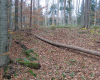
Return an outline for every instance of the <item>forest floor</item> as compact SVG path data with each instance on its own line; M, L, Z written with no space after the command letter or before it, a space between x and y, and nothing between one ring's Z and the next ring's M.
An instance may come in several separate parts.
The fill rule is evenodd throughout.
M25 57L23 54L23 50L21 46L20 45L15 43L14 41L18 41L25 45L29 49L33 49L35 53L37 53L39 56L39 60L37 61L41 64L41 68L37 70L35 69L31 69L26 66L24 66L17 64L9 64L9 66L12 66L14 70L15 71L10 80L100 80L100 57L82 52L65 48L57 47L42 41L37 38L33 35L27 35L27 33L23 31L19 32L21 33L17 32L15 33L17 34L13 34L12 46L10 47L10 51L9 56L10 54L10 59L16 59L20 57ZM99 30L95 30L91 29L90 30L75 28L41 28L41 27L37 29L32 29L31 33L34 33L44 38L52 41L61 43L75 46L79 47L96 51L100 51L100 37ZM0 68L0 80L8 80L3 78L4 71L3 68ZM36 73L36 76L31 75L28 70L32 70L35 75Z

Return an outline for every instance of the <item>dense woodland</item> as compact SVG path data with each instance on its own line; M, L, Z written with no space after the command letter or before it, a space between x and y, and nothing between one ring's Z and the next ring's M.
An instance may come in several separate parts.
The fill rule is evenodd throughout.
M100 0L0 0L0 80L100 80Z

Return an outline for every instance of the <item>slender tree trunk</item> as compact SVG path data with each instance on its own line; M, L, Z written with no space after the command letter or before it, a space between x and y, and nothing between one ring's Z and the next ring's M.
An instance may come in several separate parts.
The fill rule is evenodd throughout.
M48 4L49 0L45 0L46 9L45 20L45 26L47 27L48 26L47 23L48 21L47 16L48 8Z
M69 12L69 23L71 26L71 9ZM71 8L71 1L69 4L69 8Z
M56 26L60 25L59 24L59 0L57 0L57 15Z
M77 22L78 10L78 0L77 0L76 5L76 24L77 26Z
M18 23L18 0L15 0L15 31L19 30Z
M99 1L99 16L100 14L100 0ZM100 16L99 18L99 27L100 25Z
M66 19L66 0L64 0L64 25L65 27Z
M32 15L34 16L35 10L35 0L33 0L33 11ZM33 21L33 23L32 23L34 26L35 28L35 22L36 18L34 18Z
M24 20L23 18L24 22L24 27L27 27L26 21L27 17L26 15L26 11L24 12L25 16L24 14ZM24 7L25 5L26 7L26 0L25 1Z
M38 0L38 10L39 8L39 4L40 0Z
M77 0L76 5L76 25L78 25L78 21L77 20L79 13L79 12L80 0Z
M52 21L52 25L54 25L54 0L53 1L53 16Z
M68 25L71 25L71 10L70 10L68 12ZM68 8L70 9L71 8L71 0L68 0Z
M0 67L4 66L5 65L9 62L9 58L8 55L4 55L7 51L8 53L8 33L7 20L7 0L0 0Z
M38 0L38 10L39 12L39 7L40 3L39 5L40 1L41 0ZM39 13L38 15L38 21L37 22L39 27Z
M64 10L63 6L64 8L63 4L63 0L62 0L61 5L62 3L62 11L61 12L62 16L61 14L62 18L61 16L62 20L62 26L64 24L64 20L63 16L64 18L64 12L63 14Z
M83 26L87 28L88 26L88 14L87 16L88 12L87 14L88 9L87 11L88 5L88 0L85 0L85 21L84 25L86 26Z
M95 5L95 16L94 23L94 27L96 24L97 17L96 19L97 15L97 0L96 0Z
M9 8L10 2L9 4L10 0L7 0L7 20L8 30L9 28Z
M26 0L25 0L23 6L22 5L22 10L24 10L24 13L22 18L23 24L22 24L25 29L26 25L26 9L25 11L26 7L25 8L26 4Z
M30 28L32 25L32 0L31 1L30 12Z
M79 14L79 10L80 0L78 0L78 6L77 4L78 8L78 12Z
M82 6L81 17L81 27L84 27L84 0L82 0Z
M89 2L89 29L90 27L90 20L91 8L91 0Z
M68 19L67 20L69 26L69 11L68 13Z
M90 12L91 8L91 0L88 0L88 27L87 27L89 30L90 26L90 14L91 10Z
M23 15L22 14L23 4L23 0L21 0L21 31L22 29L22 21Z

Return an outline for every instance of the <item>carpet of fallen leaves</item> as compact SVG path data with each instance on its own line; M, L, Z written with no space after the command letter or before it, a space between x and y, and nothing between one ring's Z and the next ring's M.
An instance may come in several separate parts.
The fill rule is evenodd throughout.
M18 31L20 32L16 32L16 34L13 34L12 46L9 48L10 52L9 54L11 59L19 58L20 57L24 57L23 53L21 52L23 51L22 47L18 44L17 44L13 41L19 41L30 49L34 49L34 52L38 54L39 56L39 63L41 64L41 68L39 70L31 69L26 66L27 67L17 64L9 64L10 67L11 65L16 72L17 73L11 76L13 77L9 80L100 80L100 57L89 54L82 52L65 48L57 47L44 42L38 39L33 35L27 35L27 32L23 31ZM100 42L99 44L100 39L100 35L94 33L94 31L90 30L75 28L39 28L37 29L32 29L31 33L34 33L44 38L52 41L70 45L76 46L87 49L98 51L100 51ZM3 68L0 68L0 80L8 80L2 78L4 73ZM37 76L35 77L28 72L30 70L32 70Z

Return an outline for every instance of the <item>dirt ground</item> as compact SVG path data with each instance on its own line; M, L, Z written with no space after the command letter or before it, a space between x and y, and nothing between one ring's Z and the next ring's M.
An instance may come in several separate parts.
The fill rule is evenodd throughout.
M21 46L20 45L15 43L14 41L19 41L30 49L33 49L35 53L37 53L39 56L39 61L37 61L41 64L41 68L37 70L33 69L28 68L30 67L20 65L18 64L9 64L9 66L12 66L15 73L10 76L13 77L9 80L100 80L100 57L82 52L65 48L57 47L49 44L38 39L33 35L27 35L27 32L23 31L20 31L20 33L18 32L15 33L17 34L13 34L12 46L10 48L10 54L9 52L10 59L15 59L20 57L25 57L23 54L23 50ZM92 30L94 29L89 30L76 28L39 28L37 29L32 29L31 33L34 33L44 38L52 41L75 46L79 47L96 51L100 51L100 35L98 34L98 30ZM0 80L8 80L3 78L4 71L3 68L0 68ZM27 71L32 70L36 75L36 77L32 75Z

